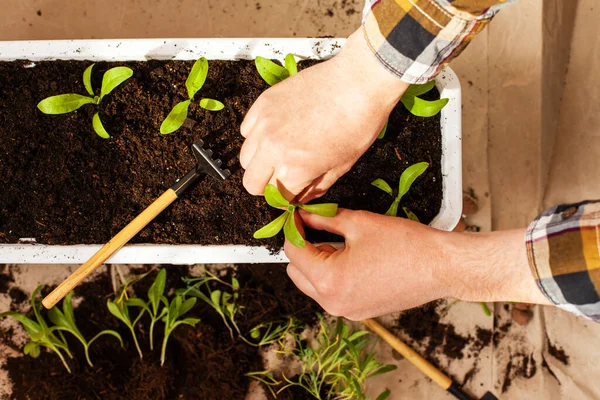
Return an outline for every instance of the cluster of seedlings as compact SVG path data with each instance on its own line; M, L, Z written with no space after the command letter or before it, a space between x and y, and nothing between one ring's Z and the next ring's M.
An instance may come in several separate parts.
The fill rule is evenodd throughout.
M292 386L298 386L317 399L368 399L364 393L367 378L394 370L396 366L380 364L376 362L368 331L353 330L340 318L330 322L318 314L319 323L314 342L309 344L305 338L306 328L292 317L285 321L263 323L243 333L235 319L245 311L240 304L240 284L232 275L230 283L207 271L200 278L183 278L184 287L175 290L170 297L166 293L167 271L161 268L144 299L127 294L134 284L147 276L150 272L132 277L123 284L114 298L107 301L108 311L129 329L140 359L144 356L135 333L142 318L150 318L149 337L150 351L154 349L154 328L161 323L164 334L160 354L161 366L165 361L169 339L173 331L181 325L197 326L202 320L193 317L197 301L204 302L218 314L230 332L232 341L240 340L246 345L261 348L281 359L293 359L301 364L301 372L294 376L287 376L281 371L264 370L247 372L246 376L264 383L274 397ZM71 292L63 302L61 311L58 305L47 311L47 317L43 315L38 295L40 286L34 292L31 299L31 307L35 320L29 318L27 314L12 312L1 313L0 317L12 317L21 323L29 335L30 341L24 346L24 353L34 358L40 355L41 347L45 347L57 354L67 371L71 372L66 356L73 358L63 331L70 333L83 345L88 363L93 366L89 356L89 346L102 335L112 335L124 346L123 339L117 331L103 330L87 342L76 325ZM376 398L382 400L391 394L387 390Z

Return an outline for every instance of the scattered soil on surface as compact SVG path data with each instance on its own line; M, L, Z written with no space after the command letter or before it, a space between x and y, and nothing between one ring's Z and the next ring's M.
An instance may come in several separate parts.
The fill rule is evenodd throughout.
M438 301L402 313L399 318L396 327L404 336L408 338L410 343L419 347L423 355L430 361L440 366L441 355L451 360L462 360L466 355L477 357L482 349L491 343L492 332L478 327L474 336L470 334L465 336L456 332L454 325L440 322L441 316L438 305L442 304Z
M548 337L547 339L547 344L550 355L565 365L569 365L569 357L562 348L561 348L556 345L553 345L550 341Z
M524 378L529 379L536 375L537 369L536 361L532 354L515 354L511 356L511 360L506 364L504 379L502 386L502 393L506 392L511 385L513 380L517 378Z
M37 62L34 67L26 68L30 61L0 62L0 185L5 195L0 196L0 243L15 243L21 238L33 238L45 244L105 243L164 191L193 167L194 160L188 146L202 138L233 174L225 183L207 177L167 209L136 236L131 242L266 245L274 249L282 247L283 235L264 241L253 240L252 233L275 218L281 212L268 207L262 198L250 196L242 187L243 171L239 165L238 155L243 141L238 129L247 111L267 85L259 76L252 61L210 61L206 83L191 106L185 127L169 135L160 135L159 127L173 106L187 97L185 81L193 62L161 61L115 63L97 62L91 79L97 95L104 72L113 66L126 65L134 69L134 76L105 97L100 106L87 105L72 113L61 115L44 115L35 106L46 97L67 93L86 94L82 81L82 72L91 63L73 61ZM414 184L401 203L417 215L423 223L429 223L439 210L442 196L440 116L426 119L412 116L400 104L392 113L386 137L377 141L357 163L330 191L324 200L336 202L343 207L384 213L392 202L390 196L370 185L375 178L383 178L393 187L397 187L401 172L415 162L428 161L431 167ZM197 106L200 97L216 98L225 104L225 110L211 113ZM93 132L91 120L97 110L112 139L102 140ZM330 240L332 236L316 234L308 238L315 241ZM428 96L440 97L434 89Z
M250 379L243 375L248 372L262 369L262 360L256 348L248 345L240 340L232 340L219 315L206 304L199 302L187 316L200 318L201 322L196 327L180 326L170 336L165 366L161 367L159 359L163 325L158 323L155 332L155 349L150 352L148 339L149 321L145 316L136 332L144 357L140 361L129 331L106 309L106 300L113 296L109 274L102 274L94 281L77 287L75 298L83 296L82 302L75 310L75 317L84 336L88 339L103 329L115 329L122 335L125 345L124 350L112 336L102 336L91 348L91 359L96 364L93 368L87 365L80 344L66 334L75 359L67 361L73 372L69 374L54 354L44 351L38 360L25 356L8 359L5 367L13 384L13 399L131 399L244 399ZM303 322L310 323L321 309L317 304L296 289L290 282L282 265L237 266L237 276L240 282L240 304L246 308L238 320L241 331L246 333L260 322L283 321L291 314ZM187 268L171 268L167 267L168 281L167 290L184 286L180 278L187 275ZM157 270L133 286L137 296L144 298ZM287 398L307 399L306 393ZM44 294L50 291L51 287L45 287Z

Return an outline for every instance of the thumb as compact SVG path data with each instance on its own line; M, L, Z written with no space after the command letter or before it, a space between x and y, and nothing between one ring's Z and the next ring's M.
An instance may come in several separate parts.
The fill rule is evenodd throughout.
M352 210L344 209L339 209L337 215L334 217L325 217L315 214L310 213L301 209L299 213L305 225L313 229L326 231L345 237L350 233L351 228L354 224L353 223L354 216L357 212Z

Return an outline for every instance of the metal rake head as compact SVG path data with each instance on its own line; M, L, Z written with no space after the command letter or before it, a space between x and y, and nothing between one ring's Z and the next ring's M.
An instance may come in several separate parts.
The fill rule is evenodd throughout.
M221 168L222 162L220 159L212 159L213 152L210 150L203 149L204 142L200 139L192 145L192 151L197 160L197 164L196 168L198 172L202 172L218 179L225 180L232 174L229 170Z

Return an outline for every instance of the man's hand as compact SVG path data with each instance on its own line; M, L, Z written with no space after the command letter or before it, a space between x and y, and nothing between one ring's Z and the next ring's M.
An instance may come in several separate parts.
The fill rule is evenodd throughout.
M362 36L362 31L351 36L342 51L333 59L304 70L267 90L259 97L248 113L241 127L241 133L246 139L241 150L240 160L245 172L243 182L246 189L253 195L260 195L268 183L275 184L289 201L301 193L300 200L307 201L324 194L335 181L349 170L358 159L372 144L385 123L391 111L409 86L388 72L376 59Z
M544 304L549 304L536 285L529 268L523 239L524 231L520 230L481 234L443 232L408 220L365 212L341 209L334 219L302 212L297 220L299 228L303 223L317 230L326 230L345 237L345 248L337 250L328 245L315 246L307 242L305 248L298 248L286 241L285 252L289 259L288 274L300 290L318 302L328 313L354 320L360 320L410 308L444 297L452 297L467 301L513 301Z

